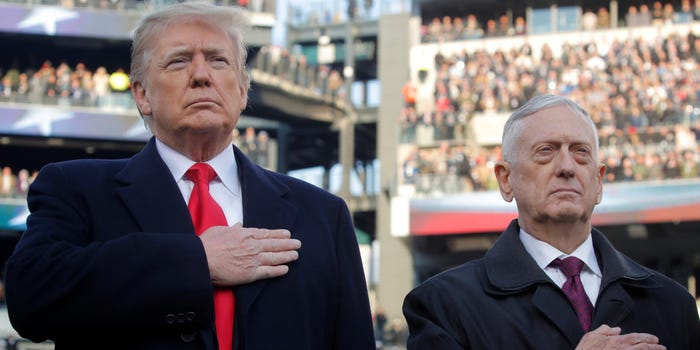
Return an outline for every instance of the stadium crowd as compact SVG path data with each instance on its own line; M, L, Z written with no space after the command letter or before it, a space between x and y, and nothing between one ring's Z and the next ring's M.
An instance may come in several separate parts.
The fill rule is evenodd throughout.
M327 64L322 64L310 63L308 58L303 54L294 52L286 48L272 45L262 47L255 57L250 63L250 68L259 70L283 81L286 81L309 90L314 94L318 96L326 96L333 99L338 98L343 98L344 94L344 79L340 71Z
M60 6L67 9L80 8L88 8L92 10L107 11L140 11L149 10L155 7L166 5L178 2L178 0L1 0L0 2L4 2L21 4L25 4L29 6L38 5ZM216 0L211 2L221 5L227 5L244 7L255 12L274 12L274 0Z
M39 68L20 69L16 65L5 69L0 68L0 101L54 105L62 105L111 108L134 109L134 105L129 91L130 85L128 75L121 67L110 73L105 67L101 66L93 70L80 61L72 67L67 62L61 62L56 66L47 59Z
M635 4L630 5L625 11L620 11L623 15L619 18L612 18L609 8L605 6L601 6L596 9L583 7L580 22L580 30L585 31L625 26L632 27L653 25L658 26L668 25L676 23L685 23L700 20L700 0L682 0L677 8L670 2L653 1L651 7L645 3ZM451 16L435 17L424 22L421 27L421 41L426 42L442 42L468 40L504 36L514 36L527 34L527 24L524 16L517 16L511 21L508 15L503 14L495 18L480 19L476 14L468 14L464 16Z
M489 53L483 50L445 54L440 52L435 57L435 83L407 81L402 90L405 106L399 120L400 138L404 151L401 157L402 183L415 186L416 192L436 194L447 192L492 189L498 188L491 168L500 155L500 148L474 144L477 127L470 123L475 115L507 115L534 95L546 93L566 94L588 110L598 128L601 146L600 161L607 165L606 182L699 178L700 150L697 143L700 138L700 38L691 33L687 35L674 34L664 35L659 31L659 36L601 42L591 41L581 44L566 44L558 57L547 44L543 45L539 56L533 55L533 49L527 42L517 49ZM654 2L653 13L668 7ZM428 42L434 35L428 30L425 34ZM652 14L648 25L656 25Z
M691 33L613 41L609 43L592 42L565 45L558 56L546 44L539 48L541 54L533 56L533 48L525 42L520 48L489 53L480 49L474 52L438 53L434 59L435 83L407 81L402 91L405 99L404 111L399 119L400 141L403 145L401 183L415 185L418 193L434 193L497 188L491 168L500 155L499 147L483 147L475 143L477 127L470 123L475 115L508 114L535 94L548 93L566 94L589 110L599 130L601 149L600 160L608 166L607 182L654 180L699 177L700 149L700 74L697 69L700 58L700 38ZM1 82L0 101L104 107L133 108L127 75L121 68L111 73L101 66L93 72L83 62L71 67L63 61L56 67L48 60L40 67L22 72L14 67L0 72ZM311 64L304 55L281 47L270 46L262 48L250 63L251 67L330 99L341 99L345 96L343 78L338 70L324 64ZM461 41L500 35L526 35L524 19L516 17L512 24L506 15L488 21L484 30L474 14L463 17L435 19L423 26L423 41L428 42ZM656 1L651 5L630 6L619 23L631 26L667 25L700 19L700 0L683 0L679 8ZM264 166L274 168L270 162L272 151L261 152L269 141L267 133L246 130L235 142ZM582 17L582 30L608 29L612 23L608 10L603 6L595 12L586 8ZM259 147L247 140L264 140Z

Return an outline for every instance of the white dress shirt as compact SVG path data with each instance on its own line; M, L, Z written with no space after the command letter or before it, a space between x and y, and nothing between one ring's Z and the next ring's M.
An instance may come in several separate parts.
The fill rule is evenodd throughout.
M223 211L230 226L243 221L241 186L238 174L236 159L231 146L227 148L222 152L206 162L216 171L217 175L210 183L210 193L215 201L219 204ZM156 147L158 152L173 176L181 192L185 203L188 203L190 195L195 184L185 176L186 171L197 162L195 162L160 141L156 137Z
M586 240L569 255L566 254L549 244L538 239L525 231L521 227L519 237L528 253L531 255L538 265L552 280L556 284L561 288L565 282L567 278L559 268L547 266L555 259L563 259L570 256L576 257L584 262L584 266L581 271L580 278L586 293L594 306L595 306L601 283L602 274L596 257L592 242L592 236L589 234Z

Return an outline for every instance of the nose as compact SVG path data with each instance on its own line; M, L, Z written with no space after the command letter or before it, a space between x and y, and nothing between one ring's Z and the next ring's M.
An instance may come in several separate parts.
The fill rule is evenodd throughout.
M562 151L557 158L557 176L566 177L566 178L573 177L575 173L575 166L576 162L573 156L570 152Z
M191 82L190 84L192 88L209 86L211 82L210 69L204 56L200 54L201 55L195 55L192 61L191 70Z

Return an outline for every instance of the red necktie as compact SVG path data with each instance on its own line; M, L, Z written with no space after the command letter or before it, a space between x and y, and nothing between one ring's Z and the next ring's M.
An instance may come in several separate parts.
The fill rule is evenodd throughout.
M549 266L559 268L567 278L562 288L572 304L577 314L580 323L584 331L588 332L590 328L593 308L592 304L584 289L580 279L580 273L584 263L579 259L575 257L569 257L562 260L556 259Z
M194 186L189 201L188 206L195 229L196 234L199 235L211 226L228 226L227 221L221 208L211 196L209 192L209 182L217 176L215 170L209 165L205 163L196 163L186 172L185 176L194 182ZM215 322L217 334L217 338L220 350L231 350L233 346L233 328L235 301L232 289L216 289L214 293L215 315Z

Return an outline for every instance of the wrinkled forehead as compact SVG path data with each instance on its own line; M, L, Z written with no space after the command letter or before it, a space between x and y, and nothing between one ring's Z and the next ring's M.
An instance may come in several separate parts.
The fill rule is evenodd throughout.
M530 140L539 136L552 135L565 135L572 140L585 141L597 147L597 133L595 125L589 116L585 115L568 105L558 105L541 110L519 119L516 128L518 136L517 139L521 142Z

